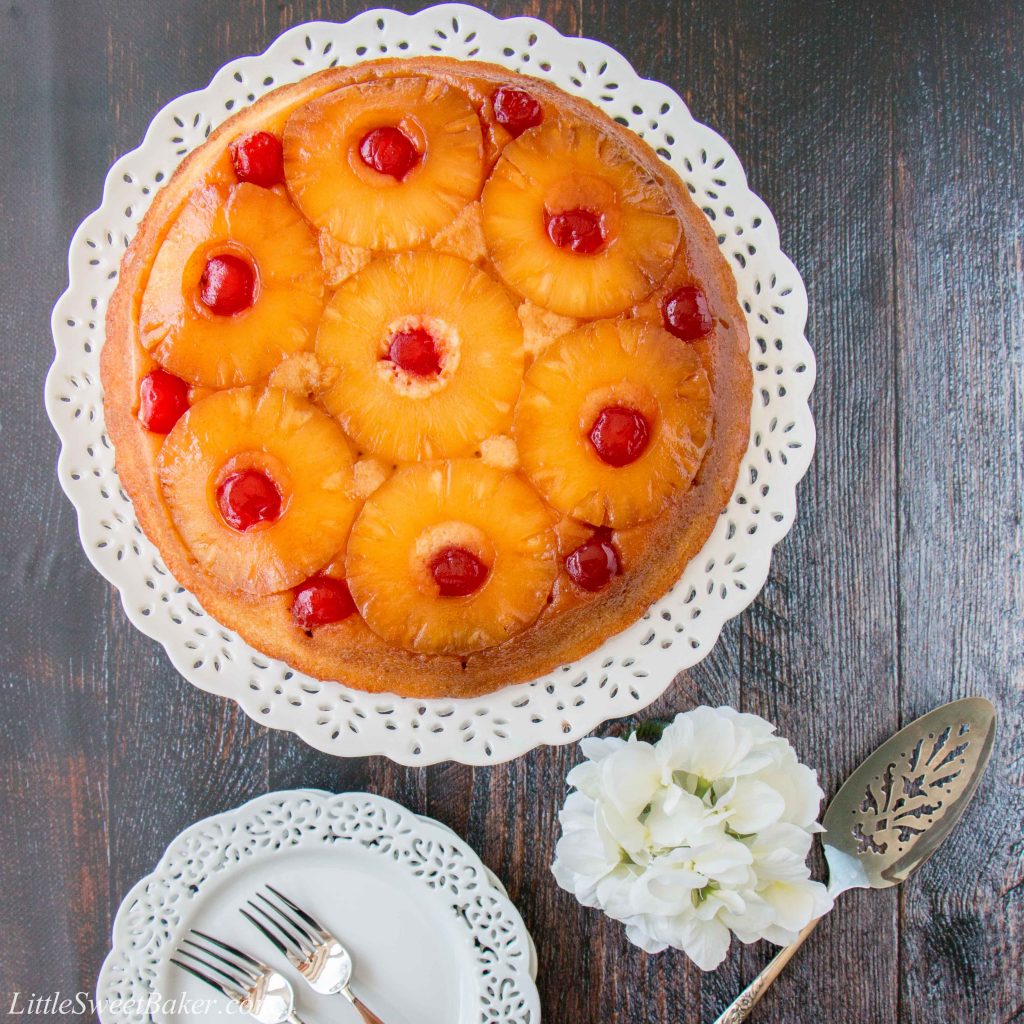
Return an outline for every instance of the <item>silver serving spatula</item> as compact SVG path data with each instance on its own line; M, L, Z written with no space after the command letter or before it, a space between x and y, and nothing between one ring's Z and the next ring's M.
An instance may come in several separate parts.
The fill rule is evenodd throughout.
M829 870L829 893L833 898L852 888L885 888L901 883L933 854L961 817L976 790L992 751L996 718L995 707L985 698L972 697L950 702L918 718L878 747L848 778L829 805L822 822L825 830L822 841ZM740 1024L747 1016L817 924L815 919L804 928L794 943L780 951L766 967L717 1020L715 1024Z

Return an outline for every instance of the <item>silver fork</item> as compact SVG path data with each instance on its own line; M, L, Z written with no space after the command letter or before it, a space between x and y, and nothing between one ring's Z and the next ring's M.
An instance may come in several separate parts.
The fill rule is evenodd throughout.
M366 1024L384 1024L352 991L350 985L353 967L351 956L345 946L308 913L268 884L266 888L273 898L259 892L256 897L264 906L249 900L247 905L258 917L244 909L239 910L292 964L315 991L321 994L341 994L348 999Z
M192 929L189 934L198 937L202 942L189 938L183 940L171 962L225 996L260 1024L304 1024L294 1012L294 994L290 983L281 973L261 963L242 951L205 933ZM186 958L195 963L188 963L176 957Z

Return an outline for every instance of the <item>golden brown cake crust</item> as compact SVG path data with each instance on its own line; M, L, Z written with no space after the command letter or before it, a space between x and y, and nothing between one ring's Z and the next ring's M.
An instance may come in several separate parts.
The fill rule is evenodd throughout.
M732 273L718 249L712 228L679 179L643 142L592 105L538 79L527 79L497 65L440 58L387 59L324 71L273 92L227 120L184 161L155 198L123 260L119 282L109 305L101 362L106 428L114 445L120 481L131 498L143 531L156 545L172 574L216 620L235 630L258 650L313 676L370 691L426 698L473 696L536 677L585 654L632 623L671 587L706 541L732 493L740 463L748 444L752 384L747 333ZM339 86L402 74L426 74L454 83L469 94L485 123L485 148L489 162L497 158L503 129L495 125L487 97L492 87L504 83L524 83L539 100L596 124L625 142L640 165L664 185L683 227L683 258L660 288L633 312L657 318L658 299L681 282L699 282L716 314L715 331L695 346L711 380L714 423L712 441L694 485L654 521L615 535L628 570L598 595L583 595L560 575L550 604L532 627L501 645L466 657L416 655L393 647L376 636L357 615L307 635L292 623L289 593L256 600L230 591L199 567L182 542L163 499L155 469L162 438L143 429L137 418L139 379L155 365L138 343L138 309L155 254L178 210L198 183L224 172L227 143L237 135L257 128L280 127L292 108Z

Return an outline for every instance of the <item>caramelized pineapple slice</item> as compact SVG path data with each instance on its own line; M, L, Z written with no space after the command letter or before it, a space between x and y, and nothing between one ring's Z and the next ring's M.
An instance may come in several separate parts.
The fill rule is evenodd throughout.
M625 145L608 132L581 121L561 117L527 131L506 147L483 191L484 231L492 261L510 287L539 306L565 316L584 318L606 317L623 311L648 295L670 271L682 231L664 188L637 163Z
M344 283L326 307L315 348L327 384L321 398L363 452L400 462L471 454L483 439L508 430L524 373L522 329L515 307L504 289L479 269L458 257L436 253L410 253L380 258Z
M197 189L186 203L160 246L142 299L139 320L139 340L154 359L171 372L194 384L210 387L230 387L262 381L287 356L311 349L325 299L322 264L316 235L283 195L245 182L230 188L210 186ZM212 273L225 267L241 280Z
M712 418L710 385L697 353L656 325L643 320L604 320L581 327L557 340L530 366L516 411L515 430L523 470L549 503L560 511L596 526L624 529L655 517L676 496L689 489L711 441Z
M338 243L378 250L399 250L425 243L454 220L464 207L478 197L483 176L483 143L479 118L468 97L458 89L424 77L410 76L346 86L298 107L286 123L284 135L285 174L288 188L299 208L317 227L326 229Z
M281 389L244 387L214 393L193 405L170 432L158 456L159 480L175 525L196 562L228 588L251 595L264 595L294 587L325 566L345 542L359 504L353 493L353 458L347 441L336 421L307 401Z
M557 547L552 515L530 486L516 476L471 459L420 463L402 467L368 499L352 531L346 558L346 574L353 598L370 628L384 639L416 653L464 655L498 645L531 625L545 606L557 573Z

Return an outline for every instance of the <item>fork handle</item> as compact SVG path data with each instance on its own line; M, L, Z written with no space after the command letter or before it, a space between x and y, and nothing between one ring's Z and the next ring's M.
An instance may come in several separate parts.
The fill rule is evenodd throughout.
M374 1013L352 992L350 988L346 987L341 990L343 995L347 998L359 1014L365 1024L384 1024L384 1022Z
M747 1018L752 1010L819 922L820 918L816 918L809 923L798 935L794 942L780 951L766 966L751 983L716 1020L715 1024L739 1024Z

